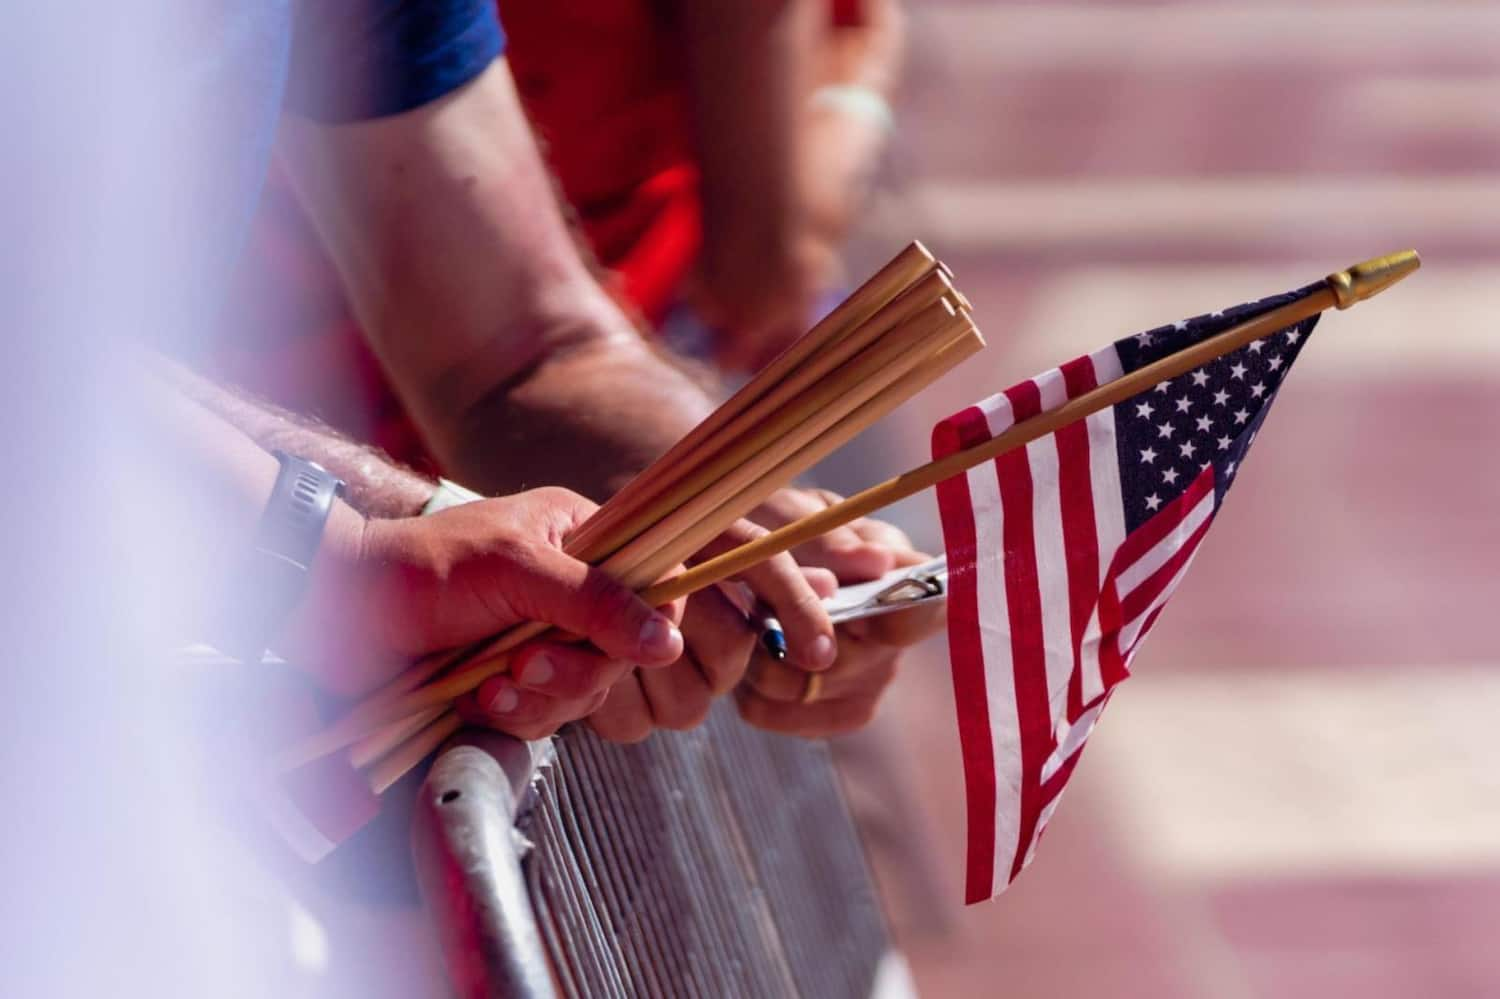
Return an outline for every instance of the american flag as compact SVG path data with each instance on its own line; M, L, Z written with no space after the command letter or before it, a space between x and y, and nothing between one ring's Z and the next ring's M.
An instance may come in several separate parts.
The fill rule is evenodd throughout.
M1316 322L1316 315L939 484L938 495L949 565L949 638L968 801L967 900L972 903L999 895L1027 864L1112 690L1128 674L1132 658L1182 579L1294 359ZM933 432L937 459L982 443L1013 425L1134 370L1324 287L1319 285L1143 332L1039 375L945 420Z

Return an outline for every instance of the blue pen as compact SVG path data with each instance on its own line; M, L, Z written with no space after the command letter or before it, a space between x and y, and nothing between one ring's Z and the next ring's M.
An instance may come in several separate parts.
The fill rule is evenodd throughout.
M770 657L778 662L787 659L788 649L786 638L780 622L775 617L768 614L758 616L758 624L762 646Z

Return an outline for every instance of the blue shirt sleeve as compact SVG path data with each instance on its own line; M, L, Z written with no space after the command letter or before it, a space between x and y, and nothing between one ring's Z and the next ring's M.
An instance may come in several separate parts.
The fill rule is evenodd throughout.
M286 101L286 109L329 124L395 115L432 102L470 81L503 52L504 38L493 0L302 0L298 7Z

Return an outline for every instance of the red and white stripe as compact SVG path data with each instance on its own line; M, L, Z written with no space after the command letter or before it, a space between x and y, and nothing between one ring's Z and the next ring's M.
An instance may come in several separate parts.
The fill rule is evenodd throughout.
M982 901L1001 893L1028 862L1113 686L1127 675L1130 658L1180 581L1214 513L1213 468L1204 471L1182 495L1130 536L1126 535L1113 414L1109 408L938 486L949 561L949 632L969 809L968 901ZM939 457L974 445L1122 374L1112 346L1036 377L943 422L934 433L934 454Z

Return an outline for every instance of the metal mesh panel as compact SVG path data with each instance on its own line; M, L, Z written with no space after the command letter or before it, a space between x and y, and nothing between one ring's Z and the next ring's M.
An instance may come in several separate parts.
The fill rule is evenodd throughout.
M557 740L557 761L542 774L533 804L519 825L536 846L526 861L532 896L562 991L570 996L857 997L869 996L877 962L888 944L872 882L823 745L759 733L740 722L731 704L720 702L704 725L689 733L659 733L638 746L614 746L575 726Z

